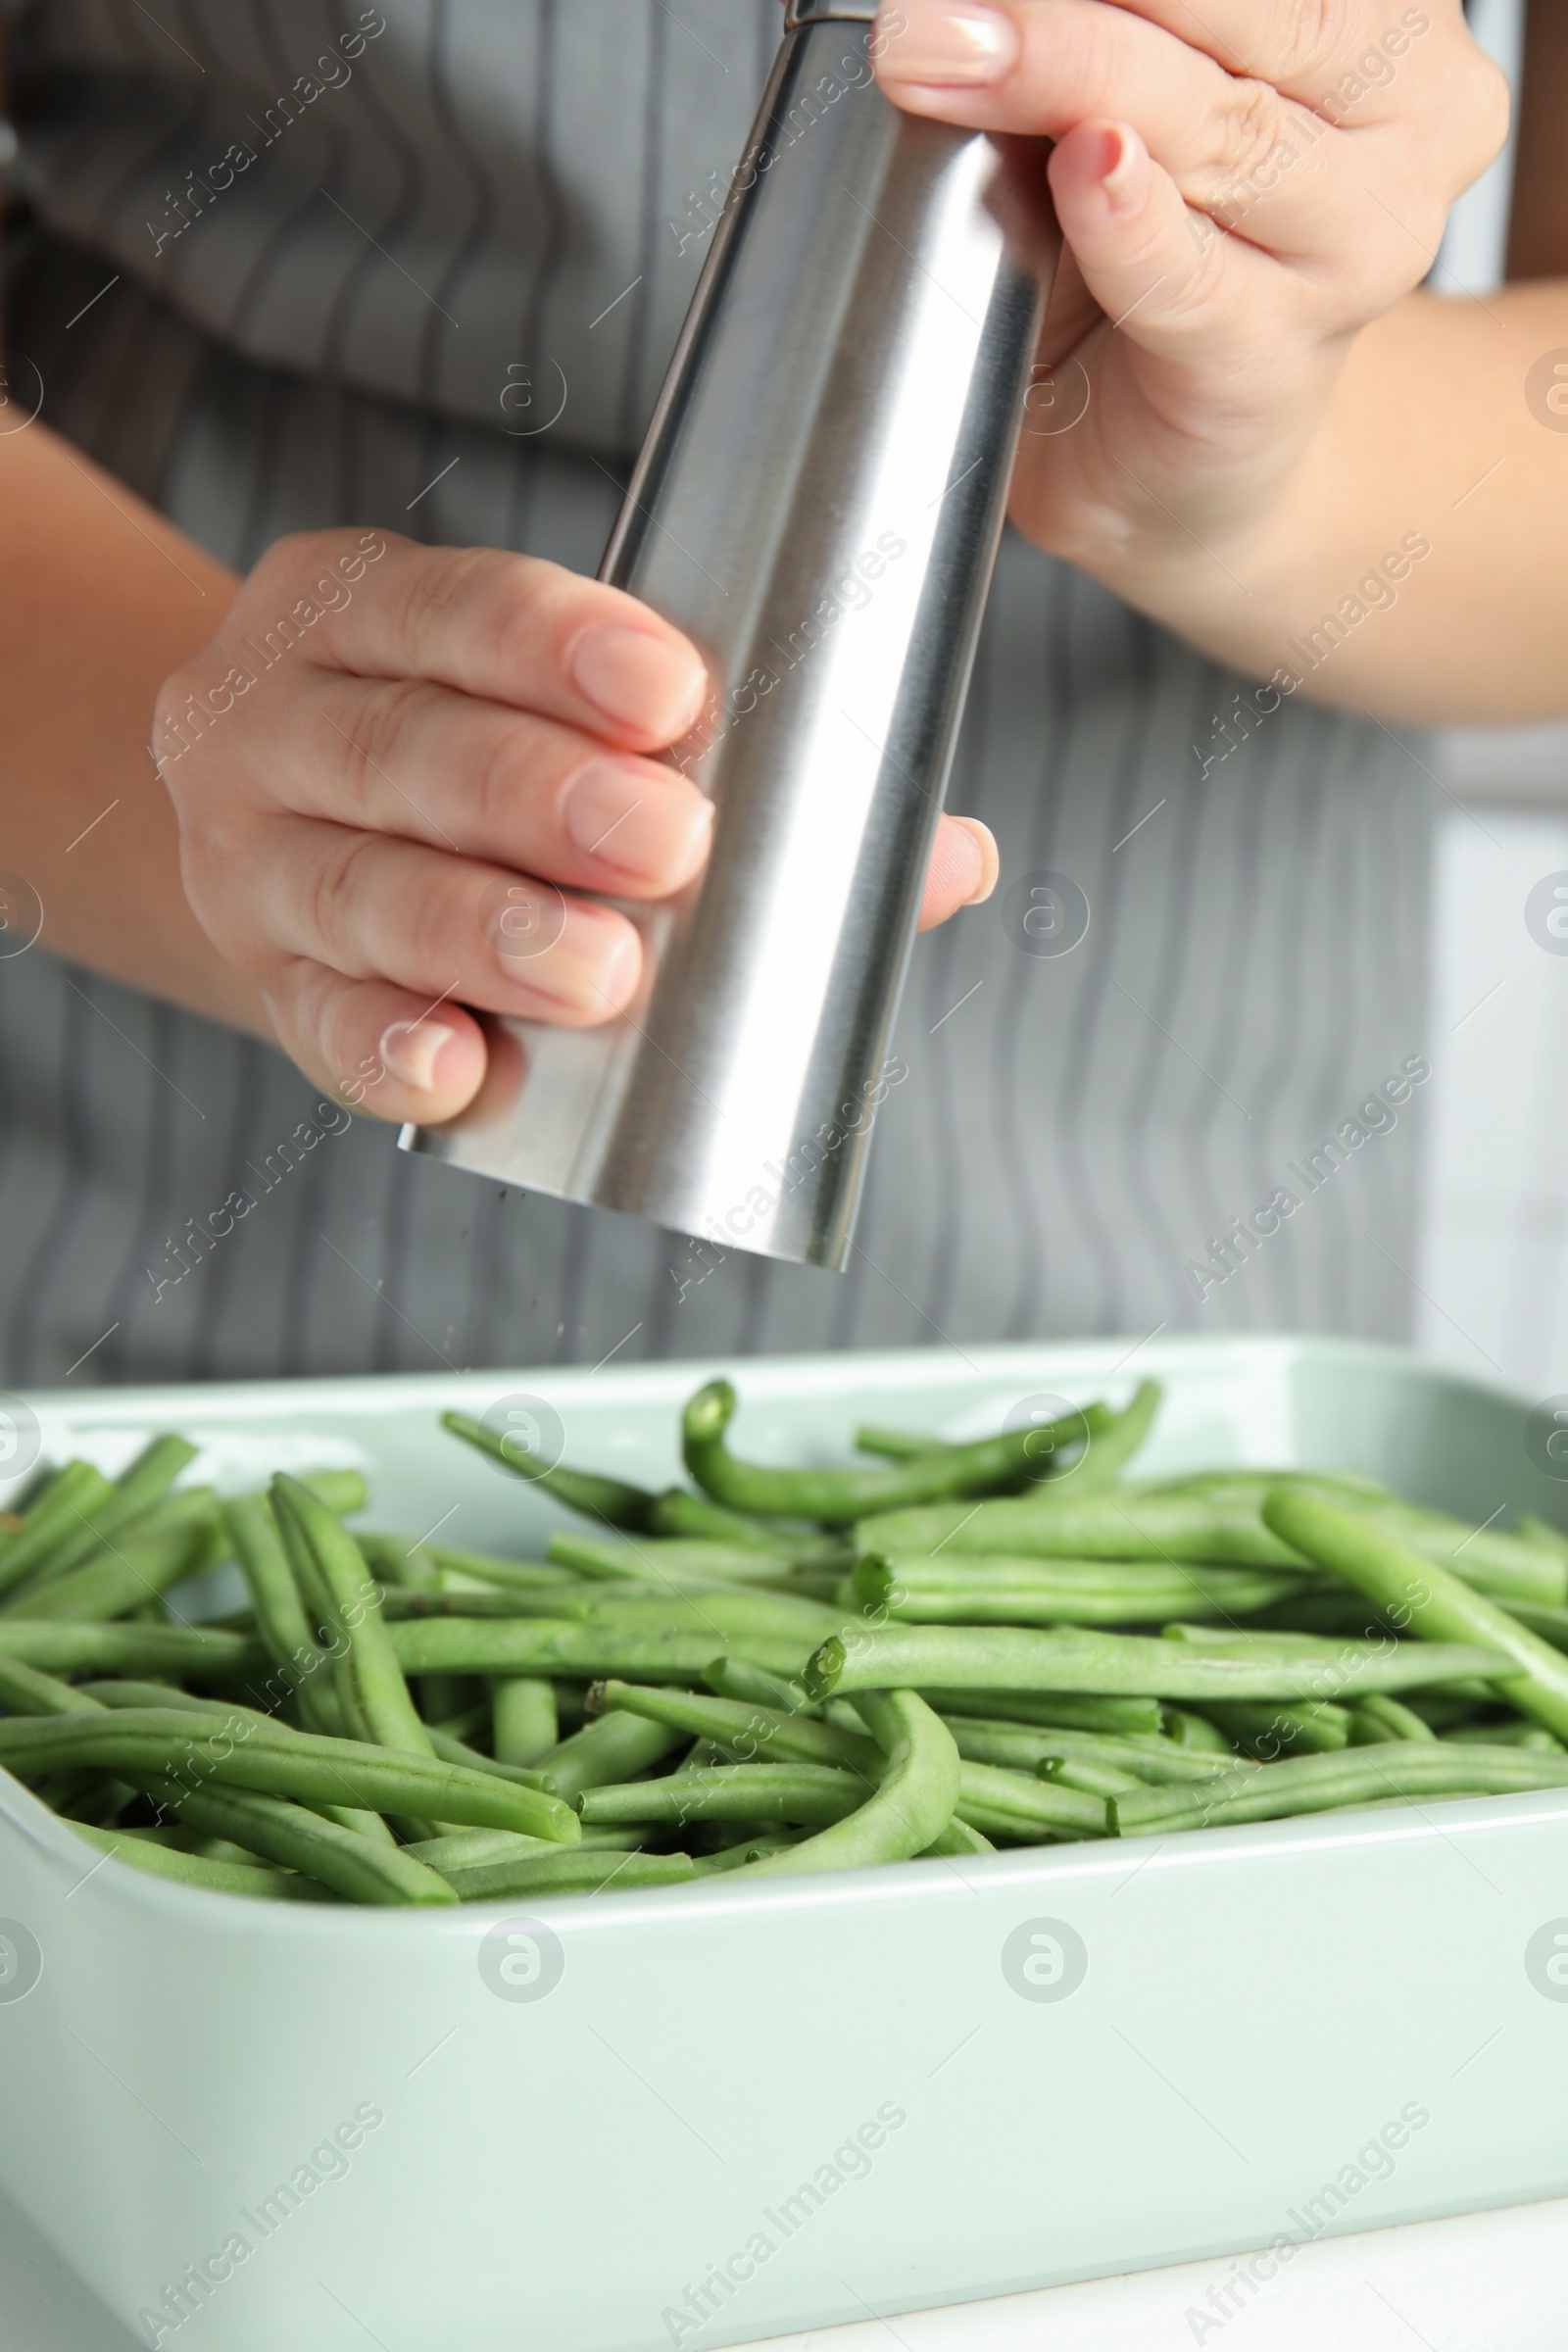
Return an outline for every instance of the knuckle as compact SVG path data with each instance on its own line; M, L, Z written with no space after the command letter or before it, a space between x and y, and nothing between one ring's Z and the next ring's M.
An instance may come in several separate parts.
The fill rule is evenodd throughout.
M510 556L496 573L493 598L486 616L492 632L487 649L507 675L537 662L541 639L559 644L571 619L573 606L580 597L600 593L579 576L537 559Z
M364 927L365 901L374 887L377 845L374 835L350 831L320 854L310 876L305 898L306 926L339 969L358 956L358 943Z
M1337 72L1345 45L1344 0L1291 0L1291 6L1271 11L1269 31L1272 63L1280 85L1302 89Z
M254 579L276 577L281 581L292 582L315 570L351 541L352 534L343 531L318 529L287 533L270 546L251 574Z
M519 813L549 804L539 801L535 789L540 781L536 758L529 731L518 723L502 723L485 732L466 798L469 804L475 839L486 842L503 842L516 838Z
M445 698L445 690L423 679L408 678L382 683L364 696L340 733L342 740L341 767L351 821L373 822L383 813L386 777L425 714Z
M1460 156L1468 171L1465 185L1489 167L1506 144L1512 117L1512 96L1508 79L1501 67L1473 44L1467 61L1466 87L1461 111L1456 109L1456 123L1460 131Z
M481 549L431 551L409 564L402 585L398 623L409 646L422 646L457 608L473 601L482 607L486 575L498 565L496 551Z
M1283 104L1274 86L1263 81L1239 79L1232 83L1219 119L1218 151L1206 169L1211 193L1223 193L1247 184L1279 147L1285 122Z

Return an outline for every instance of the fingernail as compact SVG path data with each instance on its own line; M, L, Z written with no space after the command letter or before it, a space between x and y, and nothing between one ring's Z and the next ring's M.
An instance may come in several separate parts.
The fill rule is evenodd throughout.
M979 820L966 817L955 819L974 841L980 863L980 877L973 891L961 904L967 907L983 904L993 895L1000 877L1000 855L995 838L988 827Z
M578 690L605 715L616 723L639 729L661 744L676 740L697 718L707 691L707 674L696 656L649 630L608 623L592 629L579 640L571 659L571 673Z
M883 79L931 85L977 85L999 80L1011 71L1019 56L1019 37L1010 18L996 9L950 0L901 0L901 7L887 19L889 33L878 67ZM904 19L902 30L891 30L897 17Z
M380 1037L378 1056L390 1074L416 1091L431 1092L441 1049L458 1033L450 1026L438 1023L399 1021L390 1025Z
M614 912L567 900L562 933L551 948L530 964L506 963L508 975L563 1012L603 1020L618 1009L633 993L640 968L641 951L638 936L624 918Z
M672 780L665 782L648 768L609 760L594 760L567 781L563 810L565 829L575 848L641 881L675 888L698 869L711 830L712 806L692 787Z
M1101 185L1113 209L1119 212L1133 211L1143 200L1147 185L1147 152L1139 136L1127 126L1115 125L1105 131Z

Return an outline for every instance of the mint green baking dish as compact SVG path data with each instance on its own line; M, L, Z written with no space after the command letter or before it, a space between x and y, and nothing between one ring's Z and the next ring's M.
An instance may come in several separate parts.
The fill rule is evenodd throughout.
M94 1858L21 1787L0 1774L0 1933L23 1957L0 1987L0 2186L140 2339L240 2352L337 2352L373 2338L389 2352L631 2352L730 2345L799 2329L1568 2191L1568 2004L1526 1949L1568 1915L1568 1795L1550 1792L793 1882L472 1908L440 1917L253 1904L159 1883ZM1507 1505L1562 1519L1564 1494L1525 1451L1526 1405L1395 1350L1274 1339L991 1348L743 1362L741 1445L775 1459L835 1459L860 1415L974 1434L1030 1395L1121 1396L1152 1372L1169 1396L1145 1468L1292 1461L1361 1469L1481 1521ZM675 1412L703 1366L36 1396L48 1448L80 1447L114 1469L150 1431L177 1427L204 1442L194 1474L241 1488L278 1464L363 1463L376 1487L372 1521L480 1548L541 1540L556 1514L441 1433L437 1413L527 1393L561 1415L571 1459L658 1484L676 1475ZM1045 1932L1073 1959L1048 1999L1023 1992L1012 1953Z

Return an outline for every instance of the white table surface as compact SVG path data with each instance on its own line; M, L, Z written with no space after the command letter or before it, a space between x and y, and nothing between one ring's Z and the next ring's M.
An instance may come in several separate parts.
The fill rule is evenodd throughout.
M1222 2260L1021 2295L954 2309L769 2340L779 2352L1183 2352L1223 2344L1223 2352L1561 2352L1568 2339L1568 2309L1562 2283L1568 2265L1568 2199L1326 2240L1299 2248L1287 2271L1213 2325L1208 2290L1225 2285L1231 2266ZM0 2352L130 2352L138 2340L110 2319L14 2210L0 2200ZM384 2352L465 2352L457 2336L437 2347L392 2344ZM344 2352L364 2352L366 2339L345 2320ZM200 2352L225 2352L219 2337L203 2333Z

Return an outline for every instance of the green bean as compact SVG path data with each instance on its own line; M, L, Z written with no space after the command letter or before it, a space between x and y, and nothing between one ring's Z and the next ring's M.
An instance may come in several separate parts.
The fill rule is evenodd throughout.
M621 1481L548 1465L521 1446L514 1433L497 1434L462 1412L450 1411L442 1414L442 1425L518 1478L539 1488L582 1514L621 1528L648 1530L657 1497L646 1491Z
M856 1708L886 1759L879 1787L854 1812L812 1838L751 1866L753 1875L775 1875L853 1868L922 1854L948 1832L956 1806L962 1770L952 1736L937 1716L914 1691L867 1691L858 1696ZM864 1789L852 1774L842 1775L850 1786ZM736 1766L731 1771L785 1769Z
M541 1786L564 1802L573 1803L587 1790L632 1779L685 1744L689 1736L666 1725L650 1722L623 1711L601 1716L542 1758L534 1770Z
M662 1587L582 1583L574 1592L544 1594L449 1595L392 1594L395 1624L471 1616L491 1620L538 1620L615 1630L632 1635L692 1633L716 1638L800 1639L804 1652L843 1621L843 1613L803 1596L740 1587L715 1587L697 1593L672 1592Z
M1102 1428L1107 1417L1098 1405L1045 1428L1030 1428L908 1460L890 1472L825 1469L784 1470L744 1463L729 1453L724 1436L736 1407L735 1392L727 1381L710 1382L689 1402L682 1420L686 1466L701 1487L730 1507L844 1525L876 1512L896 1510L941 1496L971 1494L1004 1483L1078 1435L1077 1423Z
M1046 1759L1037 1768L1038 1777L1053 1786L1102 1798L1136 1789L1143 1784L1138 1776L1111 1765L1083 1758Z
M859 1549L895 1555L1000 1553L1025 1556L1164 1561L1303 1570L1308 1564L1262 1524L1255 1500L1249 1494L1171 1493L1143 1494L1135 1488L1074 1497L1074 1480L1035 1487L1028 1494L974 1503L953 1502L920 1509L891 1509L876 1518L863 1518L857 1532Z
M113 1483L110 1493L85 1512L73 1513L76 1523L70 1535L64 1535L39 1567L54 1575L74 1568L100 1549L107 1539L127 1528L163 1498L175 1478L195 1457L199 1448L173 1434L154 1438Z
M409 1591L435 1591L441 1588L441 1569L430 1551L421 1544L409 1544L402 1537L357 1531L353 1538L368 1575L386 1586Z
M1210 1651L1164 1639L1084 1632L894 1626L831 1638L813 1654L805 1671L806 1688L815 1697L887 1687L1063 1688L1201 1701L1234 1698L1320 1698L1431 1685L1454 1676L1489 1672L1502 1662L1500 1651L1456 1644L1323 1644L1320 1653L1239 1643Z
M320 1732L342 1736L343 1721L324 1653L316 1641L301 1599L276 1517L267 1495L253 1494L230 1500L222 1509L228 1540L242 1571L256 1613L258 1628L275 1666L285 1674L308 1723Z
M498 1761L525 1767L534 1766L560 1742L560 1731L555 1686L547 1679L514 1677L495 1680L491 1692L494 1753Z
M1283 1601L1253 1615L1250 1622L1253 1631L1270 1634L1303 1633L1322 1639L1338 1636L1371 1640L1395 1634L1397 1630L1384 1616L1358 1597L1343 1591L1338 1592L1319 1586L1303 1586L1298 1597Z
M761 1861L786 1850L808 1833L783 1830L771 1835L743 1836L734 1843L716 1852L696 1857L693 1866L698 1876L703 1877L731 1872Z
M1269 1820L1358 1805L1386 1798L1437 1798L1472 1794L1500 1794L1568 1785L1568 1754L1549 1755L1504 1747L1456 1747L1445 1742L1420 1743L1412 1740L1349 1748L1335 1754L1307 1756L1264 1767L1233 1787L1225 1778L1187 1789L1148 1789L1109 1800L1112 1829L1121 1837Z
M429 1733L417 1713L380 1613L375 1587L368 1577L360 1547L326 1506L298 1482L280 1473L272 1482L273 1508L285 1533L291 1528L311 1555L327 1597L333 1626L347 1642L360 1702L372 1740L385 1748L426 1755L435 1753Z
M1557 1649L1568 1651L1568 1607L1560 1608L1534 1604L1511 1598L1506 1604L1510 1614L1531 1632L1539 1636Z
M779 1709L786 1713L819 1717L822 1710L807 1697L801 1681L772 1674L744 1657L727 1655L711 1661L703 1674L703 1679L716 1695Z
M161 1778L157 1771L143 1767L133 1775L150 1793L172 1808L187 1823L309 1877L334 1892L364 1904L447 1904L456 1898L444 1880L402 1848L375 1841L301 1806L264 1794L207 1787L198 1794Z
M796 1589L791 1582L801 1574L788 1553L694 1539L641 1539L612 1543L569 1533L558 1533L550 1539L549 1559L594 1581L674 1590L732 1587Z
M448 1870L443 1874L461 1901L488 1901L519 1896L607 1892L688 1884L698 1876L697 1865L685 1852L659 1854L572 1849L569 1853L557 1848L556 1852Z
M316 1642L320 1646L341 1735L371 1744L381 1744L373 1736L361 1689L355 1649L342 1608L297 1514L287 1506L275 1477L269 1497L289 1568ZM357 1584L368 1592L373 1589L357 1543L353 1543Z
M339 1518L353 1516L366 1508L369 1499L368 1484L364 1474L359 1469L337 1467L301 1473L300 1482Z
M1108 1426L1091 1443L1078 1469L1073 1474L1076 1494L1079 1497L1115 1487L1126 1465L1142 1447L1159 1408L1163 1394L1161 1384L1152 1380L1141 1383L1126 1408L1110 1418Z
M1432 1741L1437 1735L1412 1708L1386 1694L1371 1694L1356 1705L1352 1712L1350 1739L1352 1744L1374 1744L1396 1740Z
M1549 1752L1565 1752L1564 1743L1543 1725L1516 1720L1477 1725L1460 1725L1444 1734L1446 1741L1525 1747Z
M6 1617L49 1618L81 1622L112 1620L186 1579L220 1563L227 1551L219 1522L216 1494L210 1489L186 1489L121 1527L83 1554L77 1551L67 1569L52 1565L2 1605Z
M96 1707L122 1710L162 1707L220 1720L271 1729L278 1719L263 1711L226 1699L205 1697L157 1682L118 1678L87 1682L72 1687L80 1694L91 1699Z
M445 1761L473 1771L486 1773L523 1787L541 1788L544 1781L536 1769L513 1765L477 1750L457 1737L432 1726L427 1728L427 1737L430 1742L429 1752Z
M1045 1728L1098 1732L1116 1737L1159 1737L1165 1713L1157 1700L1147 1697L1108 1697L1070 1692L1044 1692L993 1690L957 1690L924 1689L921 1695L945 1717L967 1715L1008 1720Z
M1093 1838L1106 1835L1105 1802L1102 1798L998 1767L970 1762L961 1764L957 1811L965 1822L989 1837L1003 1836L1024 1842Z
M456 1672L490 1675L522 1674L593 1681L608 1677L690 1684L700 1679L717 1654L731 1646L731 1638L721 1630L644 1631L635 1626L526 1619L504 1621L450 1618L397 1623L389 1628L395 1651L406 1673ZM812 1636L793 1640L750 1633L733 1643L751 1660L783 1675L800 1672L812 1648Z
M1102 1434L1084 1450L1072 1474L1078 1481L1077 1494L1111 1486L1142 1444L1161 1398L1159 1384L1149 1382L1142 1385L1124 1413L1105 1417ZM900 1462L952 1451L951 1441L864 1423L854 1433L857 1449ZM1023 1475L1038 1479L1040 1472L1030 1469ZM1048 1476L1056 1465L1048 1463Z
M1167 1733L1172 1743L1185 1751L1211 1758L1216 1755L1233 1761L1236 1751L1225 1736L1206 1716L1172 1707L1166 1714Z
M1346 1505L1395 1543L1400 1543L1462 1579L1464 1583L1510 1605L1517 1600L1540 1606L1561 1608L1568 1599L1568 1558L1494 1528L1478 1528L1444 1512L1421 1508L1398 1499L1346 1499Z
M254 1709L230 1700L214 1700L157 1684L120 1680L85 1684L78 1688L99 1706L120 1709L162 1708L204 1716L237 1728L247 1726L270 1730L278 1720L272 1712ZM397 1842L379 1813L312 1799L313 1808L338 1824L386 1845Z
M131 1802L138 1792L115 1777L91 1771L42 1776L33 1782L34 1791L59 1815L74 1824L107 1828L115 1826L127 1803Z
M853 1599L867 1608L886 1607L899 1622L1040 1625L1074 1623L1096 1626L1157 1622L1204 1608L1220 1615L1246 1614L1301 1588L1298 1573L1176 1565L1148 1561L1110 1562L1094 1559L1046 1561L996 1554L932 1559L901 1553L862 1553L853 1579Z
M1271 1653L1290 1651L1308 1656L1330 1654L1337 1645L1320 1635L1298 1631L1285 1631L1247 1625L1172 1620L1160 1628L1162 1638L1187 1644L1208 1654L1256 1650L1260 1645Z
M578 1581L571 1572L538 1561L510 1559L459 1550L428 1543L422 1547L445 1579L461 1577L507 1589L531 1590L571 1587Z
M750 1823L833 1824L863 1805L866 1793L862 1780L834 1767L800 1764L723 1765L680 1776L588 1788L577 1801L583 1822L589 1824L668 1823L680 1826L697 1819Z
M91 1711L99 1702L74 1686L0 1653L0 1701L12 1716L40 1717Z
M98 1829L86 1824L73 1823L75 1834L94 1848L122 1862L161 1878L216 1891L271 1899L322 1899L320 1885L294 1872L268 1866L208 1858L166 1846L142 1833Z
M755 1516L725 1508L706 1495L695 1495L680 1488L670 1488L655 1498L649 1521L649 1532L657 1537L694 1539L769 1551L799 1548L798 1539L785 1537Z
M1160 1400L1160 1386L1145 1382L1124 1413L1112 1415L1095 1407L1099 1435L1086 1446L1071 1473L1063 1473L1050 1456L1070 1441L1059 1439L1046 1448L1047 1459L1043 1469L1035 1467L1026 1442L1022 1449L1027 1460L1020 1476L1032 1482L1043 1476L1071 1474L1079 1481L1076 1492L1086 1492L1084 1474L1093 1468L1091 1483L1096 1489L1114 1484L1121 1469L1142 1443ZM863 1423L855 1433L856 1449L900 1462L956 1451L953 1441Z
M230 1701L205 1698L163 1685L121 1680L86 1684L75 1687L98 1706L119 1709L165 1708L216 1719L223 1725L270 1728L277 1719L272 1714ZM397 1842L379 1813L312 1799L313 1810L385 1845Z
M956 1813L943 1832L915 1859L949 1857L978 1856L996 1852L996 1846L981 1832Z
M1033 1773L1050 1760L1106 1765L1154 1785L1206 1779L1238 1761L1229 1748L1213 1754L1186 1749L1163 1738L1139 1741L1081 1732L1038 1729L1008 1722L945 1717L963 1759Z
M1511 1532L1519 1541L1550 1553L1560 1561L1568 1565L1568 1534L1533 1514L1521 1514Z
M1310 1564L1262 1521L1261 1499L1279 1486L1343 1501L1351 1490L1311 1472L1287 1475L1272 1486L1252 1472L1225 1481L1129 1488L1105 1494L1084 1493L1078 1480L1037 1488L1023 1496L897 1512L866 1522L858 1530L859 1549L901 1558L978 1553L1156 1560L1300 1571ZM1357 1490L1357 1507L1399 1520L1439 1559L1463 1544L1457 1566L1477 1585L1498 1582L1540 1602L1563 1600L1555 1565L1513 1537L1478 1536L1458 1522L1368 1494L1362 1503Z
M1270 1761L1287 1752L1332 1752L1346 1747L1350 1741L1351 1710L1331 1702L1278 1706L1267 1702L1248 1701L1210 1703L1205 1712L1230 1742Z
M578 1825L569 1808L543 1791L428 1757L293 1731L272 1722L240 1725L244 1739L227 1740L228 1753L219 1752L220 1732L201 1740L188 1714L166 1707L102 1715L0 1720L0 1764L22 1774L85 1764L110 1769L129 1779L132 1769L164 1775L185 1766L224 1786L279 1796L449 1821L464 1826L506 1828L575 1844Z
M248 1850L225 1839L206 1835L181 1824L165 1824L157 1827L137 1826L122 1833L202 1859L229 1861L254 1866L256 1859Z
M236 1634L208 1632L201 1628L109 1625L0 1618L0 1654L59 1675L85 1672L123 1672L156 1675L172 1674L200 1682L225 1682L266 1675L267 1654L258 1642Z
M0 1592L10 1592L47 1564L57 1549L75 1538L83 1524L91 1524L94 1514L102 1509L116 1492L110 1481L86 1461L74 1461L54 1472L24 1512L22 1528L0 1550Z
M875 1424L859 1424L853 1435L856 1450L894 1461L906 1461L951 1450L952 1442L934 1435L916 1433Z
M671 1548L653 1540L642 1542L624 1539L615 1543L567 1531L558 1531L551 1537L546 1554L553 1565L570 1570L573 1576L597 1582L646 1584L657 1581L648 1564L657 1550ZM673 1547L684 1558L692 1546L682 1542Z
M403 1849L445 1876L449 1867L464 1867L520 1856L564 1850L545 1840L511 1832L469 1829L412 1843Z
M764 1706L693 1691L632 1685L612 1680L594 1687L589 1701L607 1710L624 1711L695 1738L710 1740L738 1760L791 1761L853 1768L864 1777L879 1776L881 1754L873 1739L846 1732L838 1727Z
M1219 1494L1235 1498L1245 1498L1259 1507L1266 1494L1279 1484L1297 1484L1342 1495L1389 1500L1397 1498L1384 1483L1359 1473L1306 1466L1269 1468L1249 1466L1210 1470L1133 1482L1126 1491L1143 1495L1170 1494Z
M1286 1538L1310 1547L1312 1555L1422 1638L1413 1647L1421 1655L1421 1643L1469 1640L1489 1643L1514 1671L1488 1675L1507 1702L1560 1736L1568 1731L1568 1658L1522 1626L1506 1609L1420 1552L1413 1551L1356 1514L1317 1498L1279 1489L1263 1506L1268 1523L1293 1532Z
M438 1590L381 1587L381 1613L388 1625L432 1619L459 1618L491 1619L563 1618L587 1616L596 1608L595 1588L583 1580L573 1578L553 1590L481 1588L465 1580L444 1581Z

